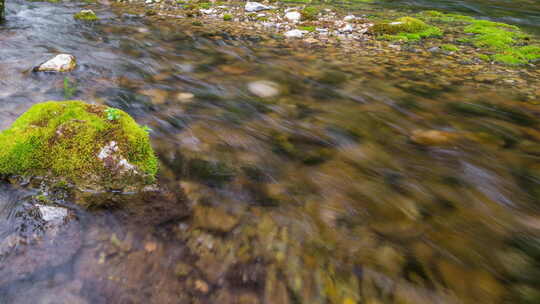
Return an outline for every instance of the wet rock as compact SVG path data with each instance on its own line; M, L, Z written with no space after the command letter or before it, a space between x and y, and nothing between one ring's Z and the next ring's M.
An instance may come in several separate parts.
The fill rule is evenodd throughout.
M286 19L293 22L297 22L301 20L302 17L300 13L296 11L293 11L286 13L285 16Z
M295 29L296 30L291 30L284 33L285 37L290 38L301 38L307 33L308 33L307 31Z
M76 66L76 60L74 56L69 54L59 54L47 61L39 65L38 67L34 68L34 71L43 72L68 72L74 70Z
M74 19L88 21L94 21L98 20L98 19L97 15L93 11L89 9L84 9L86 10L82 10L74 15Z
M29 203L24 203L15 213L15 222L11 223L13 227L12 233L0 239L0 258L2 262L0 266L0 286L10 282L27 278L45 269L59 266L69 261L82 246L81 227L72 211L62 207L39 205L33 205Z
M257 12L259 11L272 9L272 7L271 6L267 6L257 2L247 2L245 5L245 11L248 12Z
M277 96L280 92L279 86L277 83L269 81L263 80L259 80L261 81L255 81L248 84L248 90L253 94L259 97L264 98L268 98Z

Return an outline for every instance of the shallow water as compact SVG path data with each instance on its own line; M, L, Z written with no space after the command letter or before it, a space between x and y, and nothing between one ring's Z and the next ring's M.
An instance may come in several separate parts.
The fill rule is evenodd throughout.
M366 45L365 53L312 50L247 34L242 36L155 22L108 7L75 2L55 4L12 0L8 5L7 22L0 27L0 129L6 128L32 104L47 100L65 100L64 75L30 73L31 68L61 51L77 56L79 68L67 76L76 93L70 97L121 108L152 129L152 142L162 162L160 183L171 191L140 199L138 210L82 210L72 203L80 198L66 197L53 203L70 210L71 218L60 233L49 229L42 220L33 218L35 206L48 203L34 187L0 185L0 260L0 303L524 303L537 303L540 256L539 172L540 136L537 120L540 89L537 67L495 70L447 56L412 49L399 52ZM275 98L257 98L248 89L250 83L262 80L276 83L281 93ZM85 6L94 9L102 21L92 25L75 22L71 15ZM439 130L435 145L418 144L419 138L434 139L417 130ZM521 17L534 25L536 6ZM476 10L476 14L492 17L488 11ZM16 246L16 254L3 254ZM112 196L110 200L132 199Z

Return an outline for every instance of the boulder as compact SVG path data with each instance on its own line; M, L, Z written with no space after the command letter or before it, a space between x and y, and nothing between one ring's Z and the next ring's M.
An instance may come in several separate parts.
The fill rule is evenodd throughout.
M147 129L140 126L125 112L105 106L88 104L81 101L67 101L59 102L51 101L34 105L14 122L10 128L0 133L0 175L32 177L42 177L51 182L63 181L74 185L79 189L130 191L141 189L154 183L158 162L150 143ZM52 210L42 209L54 217Z

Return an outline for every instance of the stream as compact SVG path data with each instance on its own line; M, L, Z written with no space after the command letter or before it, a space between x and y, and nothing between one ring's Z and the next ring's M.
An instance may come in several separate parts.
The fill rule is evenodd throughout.
M151 141L161 162L159 181L164 187L162 193L144 197L113 195L112 200L135 200L138 210L83 210L74 202L82 197L55 195L56 214L47 208L50 191L31 186L32 180L18 185L0 181L0 303L64 304L109 303L277 303L344 304L367 303L540 303L540 87L538 63L518 68L487 68L448 56L415 50L375 49L372 57L353 50L319 49L256 37L248 33L238 35L196 27L173 26L165 20L156 21L115 6L75 1L54 3L11 0L6 3L6 22L0 25L0 130L6 129L33 104L50 100L77 99L122 109L152 129ZM540 4L536 1L445 1L406 0L372 4L371 8L436 9L467 14L515 24L537 33L540 27ZM79 68L67 74L33 73L31 69L60 52L75 55ZM72 14L89 7L101 18L97 23L75 21ZM63 223L53 224L60 215Z

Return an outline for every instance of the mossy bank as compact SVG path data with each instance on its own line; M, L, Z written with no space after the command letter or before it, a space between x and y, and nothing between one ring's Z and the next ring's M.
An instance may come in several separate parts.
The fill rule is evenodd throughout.
M30 177L45 177L53 181L63 181L75 184L77 187L99 189L131 189L153 183L158 169L158 162L151 147L147 129L140 126L125 112L104 106L88 104L81 101L69 101L57 102L51 101L34 105L14 122L10 128L0 133L0 174Z

